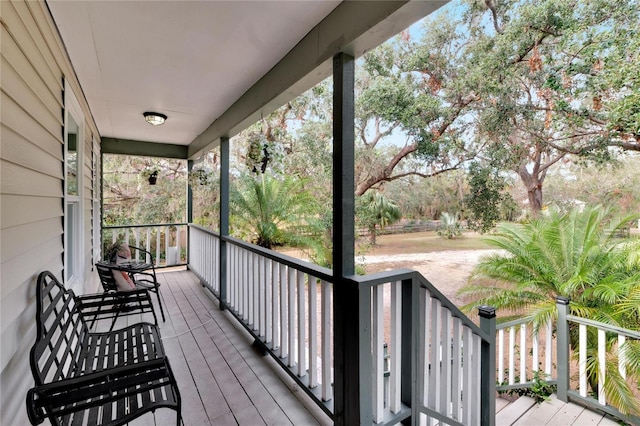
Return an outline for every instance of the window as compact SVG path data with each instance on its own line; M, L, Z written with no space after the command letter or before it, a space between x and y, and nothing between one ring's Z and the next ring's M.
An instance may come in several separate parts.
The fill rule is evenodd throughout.
M78 103L68 86L65 89L65 119L64 134L65 138L64 155L65 194L64 247L64 268L66 285L80 293L84 290L82 286L83 280L82 229L82 169L82 157L83 137L82 130L83 116Z

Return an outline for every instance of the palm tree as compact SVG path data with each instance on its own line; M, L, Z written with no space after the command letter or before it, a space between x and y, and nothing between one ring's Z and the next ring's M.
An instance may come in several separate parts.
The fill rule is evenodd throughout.
M383 228L398 221L402 217L401 212L398 206L394 201L387 198L377 191L370 191L358 198L357 214L359 217L359 221L367 227L370 233L370 241L372 245L376 245L376 227Z
M496 234L486 239L489 243L502 251L482 259L475 269L472 278L487 278L495 280L496 285L468 285L460 293L472 295L475 300L463 308L468 310L479 305L490 305L527 317L535 330L558 317L554 297L562 296L571 298L570 312L574 315L629 329L640 330L640 244L638 240L624 241L615 238L615 232L636 218L632 216L610 219L610 211L596 206L579 211L575 209L568 213L552 212L546 217L540 217L525 225L506 224L499 226ZM608 399L623 413L640 413L640 405L625 380L618 373L616 356L607 360L607 378L605 389ZM636 380L640 379L640 343L628 341L624 349L628 370ZM592 389L597 392L597 352L594 346L588 349L587 371ZM571 330L571 348L577 349L577 330ZM615 342L612 337L607 346L613 349Z
M238 186L231 187L230 196L230 210L232 225L239 232L250 238L254 244L270 249L275 246L287 244L296 246L303 245L308 245L310 237L318 231L316 223L317 203L309 191L305 189L306 180L291 176L280 178L273 177L265 174L261 174L257 176L244 175L240 178Z

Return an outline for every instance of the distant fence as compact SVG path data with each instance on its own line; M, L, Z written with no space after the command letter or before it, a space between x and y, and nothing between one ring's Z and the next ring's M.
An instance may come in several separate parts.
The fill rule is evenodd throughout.
M382 235L408 233L434 231L438 228L440 221L431 221L412 223L396 224L384 227L383 229L377 229L377 234ZM357 234L360 236L369 235L369 229L365 227L357 228Z

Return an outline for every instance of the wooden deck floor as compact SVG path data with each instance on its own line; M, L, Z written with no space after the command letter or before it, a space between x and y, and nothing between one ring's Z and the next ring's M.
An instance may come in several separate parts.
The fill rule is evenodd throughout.
M246 331L232 320L229 314L219 310L217 303L200 284L196 276L188 271L182 270L158 273L167 322L162 323L155 294L152 294L165 348L180 389L183 407L182 412L185 426L224 425L306 425L331 424L330 420L285 373L281 372L271 358L262 356L251 348L252 339ZM496 426L573 426L592 425L609 426L618 425L615 421L577 405L561 403L553 394L551 401L536 405L531 398L523 397L512 403L500 398L496 400ZM130 424L163 426L175 424L174 411L161 409L154 413L143 416ZM119 319L118 327L141 319L152 322L151 314L147 314L143 318L132 316ZM107 327L111 324L100 324L99 328Z
M318 408L312 405L306 394L287 376L281 377L272 366L276 363L269 357L263 357L253 350L248 333L231 322L229 314L220 311L217 304L200 284L196 276L186 270L158 273L165 308L166 322L161 323L161 332L166 352L179 385L183 404L182 413L185 426L220 425L306 425L331 424L328 417ZM143 416L130 424L162 426L175 423L174 411L159 409L156 413ZM118 326L141 319L135 317L121 318ZM151 314L146 314L145 320L152 321ZM160 312L156 305L156 312L161 322ZM151 298L157 301L154 293Z
M585 426L589 425L608 426L615 426L619 424L607 416L595 412L573 403L565 403L558 400L554 393L548 401L537 404L532 398L526 397L522 397L512 403L500 398L496 398L496 426Z

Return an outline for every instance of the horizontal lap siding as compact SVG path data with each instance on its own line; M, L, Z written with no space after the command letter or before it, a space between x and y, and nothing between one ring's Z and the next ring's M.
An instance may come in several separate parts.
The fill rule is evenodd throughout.
M28 424L25 407L25 394L33 384L27 355L35 339L35 280L40 271L49 270L62 278L63 266L63 185L64 181L63 144L63 77L67 78L84 112L85 155L83 159L84 190L85 275L91 289L96 279L91 272L92 188L93 183L91 153L93 136L98 139L95 125L45 4L41 2L1 2L0 7L1 78L0 101L0 244L0 398L2 402L0 413L0 424Z

